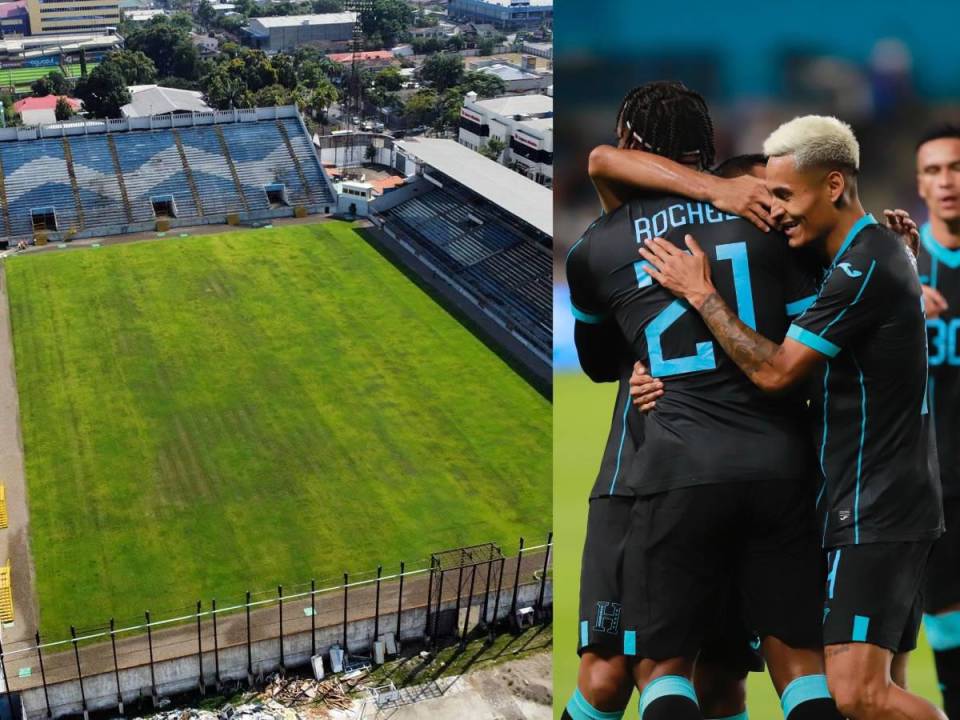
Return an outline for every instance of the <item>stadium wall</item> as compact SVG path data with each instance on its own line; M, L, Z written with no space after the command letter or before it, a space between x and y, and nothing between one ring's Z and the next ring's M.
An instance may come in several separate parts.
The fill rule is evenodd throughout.
M115 710L118 706L118 682L123 702L128 705L152 696L154 704L160 698L194 691L215 684L215 666L219 662L220 681L248 681L248 661L247 646L243 644L221 649L215 659L212 651L202 653L203 678L201 683L199 658L197 653L175 659L137 667L83 677L82 682L76 679L29 689L20 693L25 718L59 717L101 710ZM255 677L262 677L275 671L307 665L310 661L313 640L309 631L285 636L283 640L283 663L280 654L280 641L277 637L250 644L250 655ZM347 643L349 652L370 654L374 636L375 622L372 617L347 623ZM425 637L426 607L417 607L402 611L400 641L419 641ZM343 641L343 625L339 624L316 629L316 653L324 655ZM540 584L521 585L518 592L518 607L533 606L539 602ZM513 588L502 588L495 620L505 620L510 612ZM396 612L380 616L380 629L396 627ZM552 582L548 579L544 587L543 606L552 606ZM441 611L460 609L462 615L466 610L457 600L441 603ZM472 622L471 629L480 624Z

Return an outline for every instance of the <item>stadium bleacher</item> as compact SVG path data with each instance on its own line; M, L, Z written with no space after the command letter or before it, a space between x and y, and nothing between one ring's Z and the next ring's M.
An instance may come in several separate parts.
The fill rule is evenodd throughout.
M335 204L331 187L300 120L290 109L276 108L277 112L236 117L227 112L184 118L151 119L146 129L127 121L81 123L38 130L37 137L24 137L24 133L0 133L0 162L4 182L0 184L1 238L11 241L27 238L42 230L67 237L116 234L151 228L159 216L172 220L176 225L224 221L231 212L250 219L274 217L285 212L281 205L304 206L311 212L327 212ZM265 188L282 185L283 203L270 202Z
M398 229L436 264L457 281L483 300L486 310L500 316L515 333L523 336L537 348L547 354L551 344L552 262L550 249L533 237L504 221L503 212L475 196L467 199L463 192L444 188L433 188L380 213L388 225Z

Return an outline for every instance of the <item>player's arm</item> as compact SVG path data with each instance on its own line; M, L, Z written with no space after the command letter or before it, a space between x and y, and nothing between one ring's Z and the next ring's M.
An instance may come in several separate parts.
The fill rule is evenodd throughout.
M788 389L807 376L825 359L825 355L810 346L789 337L781 344L770 341L743 323L736 314L721 298L712 283L709 265L706 257L692 236L686 235L686 241L690 254L657 237L639 251L651 266L647 271L655 281L684 299L698 312L722 348L755 385L766 392L777 393Z
M627 196L623 188L629 188L631 193L639 190L672 194L710 203L722 211L742 216L764 230L769 230L774 224L769 214L770 196L763 180L747 175L730 179L720 178L660 156L640 150L616 148L608 145L601 145L594 148L589 157L588 172L602 201L616 202L618 198Z
M589 323L576 320L574 330L574 338L580 364L584 372L592 381L597 383L619 381L621 373L621 360L629 351L618 325L610 320L597 323Z

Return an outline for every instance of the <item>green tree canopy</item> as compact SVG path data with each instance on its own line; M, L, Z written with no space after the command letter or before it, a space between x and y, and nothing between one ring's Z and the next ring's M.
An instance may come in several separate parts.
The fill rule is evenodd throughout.
M393 47L402 33L414 23L414 12L404 0L373 0L371 9L362 15L361 20L364 32L369 37L378 37L378 47Z
M432 83L439 93L459 83L464 73L463 59L459 54L449 53L440 53L428 57L421 67L420 76L425 80Z
M105 62L113 64L119 71L127 85L149 84L155 82L157 77L157 70L152 60L142 52L127 49L108 53Z
M125 44L126 50L142 52L152 61L159 76L173 75L187 79L197 79L199 75L199 57L197 49L189 39L188 30L174 24L165 18L159 17L152 19L141 28L136 29L127 38Z
M55 108L55 117L57 121L66 121L74 115L74 111L72 107L65 97L62 96L58 98Z
M91 116L101 118L113 118L120 117L120 110L121 106L130 102L130 96L123 77L115 64L106 62L96 67L87 77L78 79L75 92L76 96L82 100L86 110Z

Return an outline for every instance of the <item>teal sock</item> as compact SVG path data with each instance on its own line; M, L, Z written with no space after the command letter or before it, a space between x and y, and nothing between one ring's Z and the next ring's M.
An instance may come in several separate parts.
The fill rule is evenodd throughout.
M565 716L573 720L621 720L624 714L624 710L614 711L602 711L598 710L591 705L577 688L566 707Z

